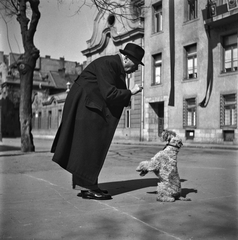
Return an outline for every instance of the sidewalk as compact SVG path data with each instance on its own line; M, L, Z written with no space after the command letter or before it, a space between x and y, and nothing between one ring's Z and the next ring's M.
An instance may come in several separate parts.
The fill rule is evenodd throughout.
M183 195L192 198L190 202L177 201L173 203L161 203L156 201L155 191L158 180L153 174L149 174L142 178L134 169L141 160L149 158L158 148L152 144L126 143L114 142L110 150L99 180L101 188L108 189L114 199L107 201L87 200L77 197L78 191L71 189L71 174L63 170L56 164L51 161L52 155L49 151L53 139L35 139L36 152L24 154L20 152L20 139L3 139L0 149L0 239L27 240L57 240L61 239L70 240L208 240L233 240L238 239L238 204L237 175L238 169L237 152L232 150L225 150L206 148L203 152L197 147L190 148L186 146L180 154L179 171L181 178Z
M238 150L238 145L236 145L232 143L226 142L228 143L213 144L215 143L204 143L188 141L186 142L184 142L183 145L184 147L199 148L221 149L225 149ZM114 138L112 143L115 144L134 145L145 145L160 146L164 146L164 143L152 141L138 141L132 140L120 139ZM53 140L55 136L50 135L46 135L42 136L43 135L34 135L34 139L38 139ZM4 144L3 143L4 141L7 145L8 142L14 144L14 142L18 142L17 143L21 140L18 138L8 138L10 139L4 138L2 143L0 140L0 146Z

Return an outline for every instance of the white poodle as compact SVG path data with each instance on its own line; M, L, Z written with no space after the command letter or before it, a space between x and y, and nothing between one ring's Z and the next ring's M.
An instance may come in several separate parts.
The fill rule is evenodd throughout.
M152 157L150 161L142 161L136 169L140 174L142 176L146 175L149 172L154 172L156 176L157 176L159 180L157 188L158 198L157 196L157 201L166 202L173 202L178 199L181 200L190 201L190 199L185 198L181 197L181 185L180 178L178 173L177 164L177 155L182 145L182 140L178 137L174 131L164 130L161 137L162 141L166 141L167 143L163 150L158 152L154 157Z

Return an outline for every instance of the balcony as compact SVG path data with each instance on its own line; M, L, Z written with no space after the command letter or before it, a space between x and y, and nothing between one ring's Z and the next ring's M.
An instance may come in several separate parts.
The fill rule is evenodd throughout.
M206 9L203 9L202 12L205 26L206 25L212 27L218 27L230 24L236 22L238 22L238 0L234 0L232 1L228 1L228 3L223 4L219 4L219 1L216 2L208 5L207 4Z

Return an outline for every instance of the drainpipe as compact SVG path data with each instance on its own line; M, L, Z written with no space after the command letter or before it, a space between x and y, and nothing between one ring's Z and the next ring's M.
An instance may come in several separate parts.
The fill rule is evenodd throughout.
M141 66L141 84L143 88L142 92L141 93L141 117L140 132L140 141L143 141L144 137L144 130L143 132L144 128L144 90L145 92L144 87L144 67L146 66ZM144 47L144 38L141 39L141 45L143 49Z

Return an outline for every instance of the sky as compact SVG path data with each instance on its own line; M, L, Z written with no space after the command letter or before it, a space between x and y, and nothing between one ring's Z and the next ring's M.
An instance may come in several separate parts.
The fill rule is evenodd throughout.
M64 0L63 4L58 4L58 0L41 0L40 2L39 9L41 13L41 17L39 21L34 39L35 47L40 50L40 56L50 55L52 59L58 59L62 57L69 61L76 61L82 63L87 59L80 51L87 49L87 43L85 42L91 38L93 30L93 23L97 13L96 9L85 5L81 8L79 14L75 13L85 0ZM22 41L20 31L20 26L15 17L7 20L7 29L5 22L0 15L0 50L7 54L11 51L15 53L23 53ZM7 38L7 31L9 36L10 48L9 46Z

